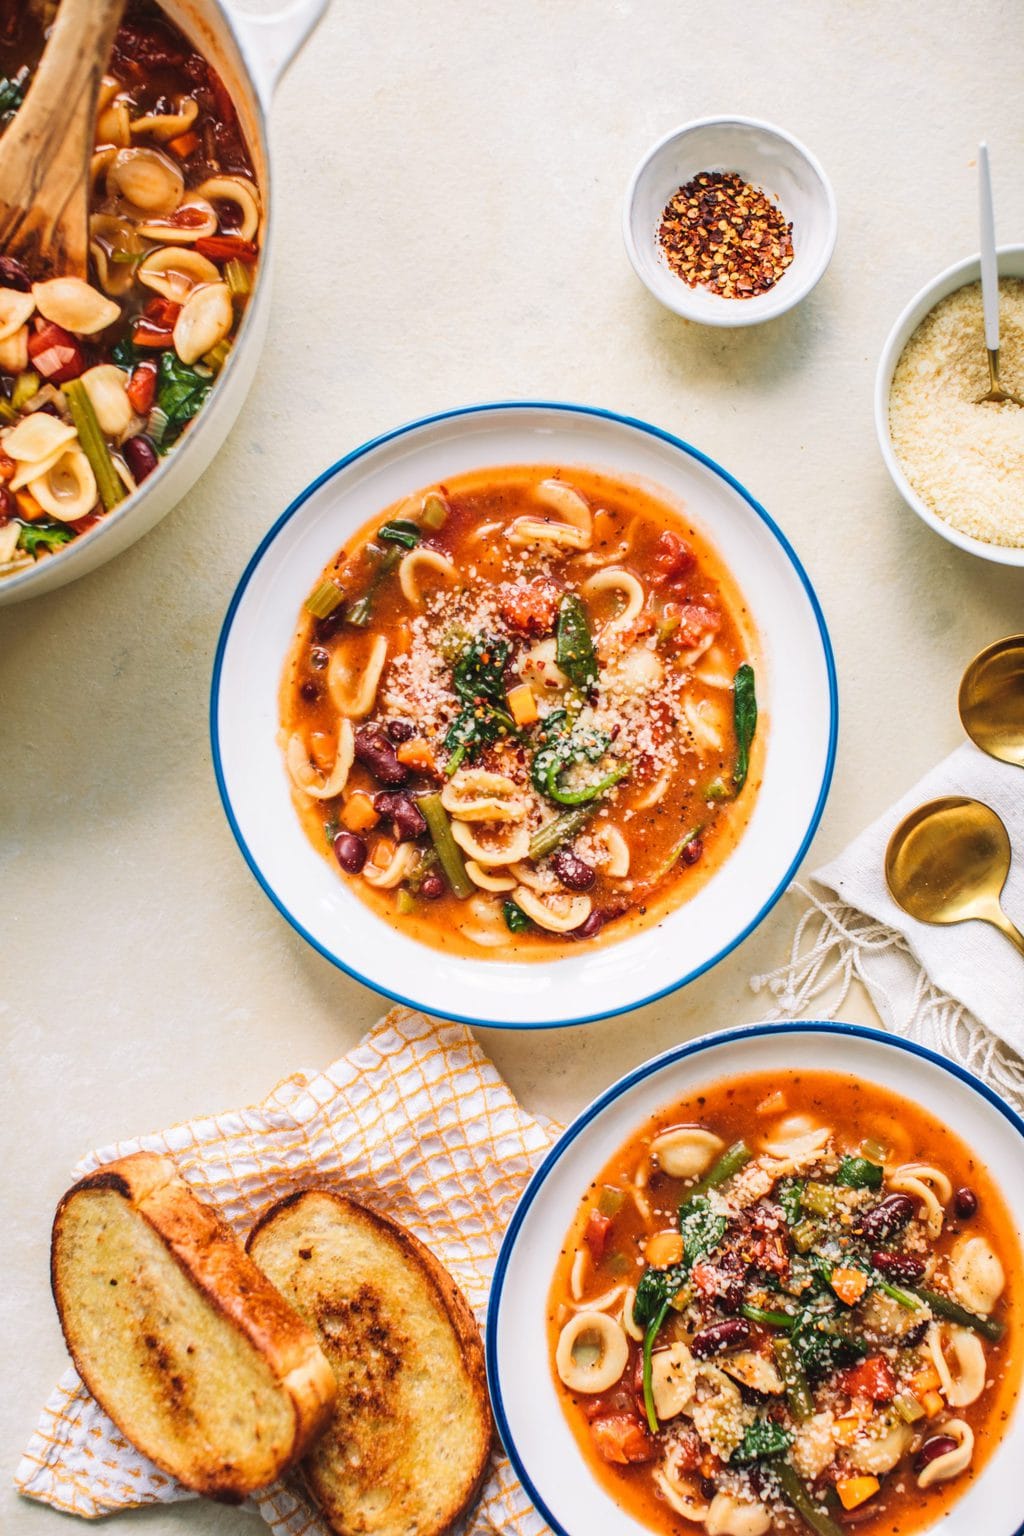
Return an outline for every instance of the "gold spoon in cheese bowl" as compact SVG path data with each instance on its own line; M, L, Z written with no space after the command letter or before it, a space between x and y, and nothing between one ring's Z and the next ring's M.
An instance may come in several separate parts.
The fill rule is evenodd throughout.
M1009 838L1003 822L991 808L976 800L955 796L933 800L910 813L892 834L885 856L885 876L894 901L918 921L942 925L977 920L996 926L1024 956L1024 936L1004 913L999 900L1010 870L1011 854Z
M985 341L987 351L990 385L989 390L979 398L977 403L1011 403L1017 406L1024 406L1024 400L1002 386L999 374L1000 333L999 312L999 285L993 204L989 158L987 144L983 142L979 146L978 156L980 223L980 259Z
M1015 635L997 641L982 650L966 668L959 688L958 705L961 722L967 735L986 754L1005 763L1024 767L1024 635Z

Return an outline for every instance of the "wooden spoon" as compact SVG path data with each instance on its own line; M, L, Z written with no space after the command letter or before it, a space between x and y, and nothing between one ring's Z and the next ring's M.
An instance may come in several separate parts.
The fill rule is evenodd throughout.
M0 140L0 251L19 260L36 281L64 275L87 277L89 170L94 143L97 96L126 0L62 0L53 30L27 96Z

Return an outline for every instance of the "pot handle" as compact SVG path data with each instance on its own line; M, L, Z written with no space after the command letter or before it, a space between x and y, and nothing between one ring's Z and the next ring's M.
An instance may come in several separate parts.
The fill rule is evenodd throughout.
M231 16L260 100L265 110L269 107L279 81L326 11L329 0L293 0L289 5L268 15L244 14L232 8Z

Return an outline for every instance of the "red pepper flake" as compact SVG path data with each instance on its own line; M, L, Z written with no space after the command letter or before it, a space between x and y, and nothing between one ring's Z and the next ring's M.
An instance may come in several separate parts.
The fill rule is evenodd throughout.
M658 233L659 243L671 270L691 287L702 286L726 298L750 298L772 288L793 260L792 226L764 191L747 183L736 172L702 171L672 196L662 214Z

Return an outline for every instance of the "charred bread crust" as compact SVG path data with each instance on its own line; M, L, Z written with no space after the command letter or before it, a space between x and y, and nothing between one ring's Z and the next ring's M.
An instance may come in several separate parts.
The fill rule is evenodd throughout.
M398 1245L404 1256L423 1271L456 1335L477 1411L488 1427L478 1470L460 1505L451 1512L444 1529L449 1530L457 1526L478 1500L487 1476L496 1441L487 1383L484 1349L477 1320L456 1282L434 1254L413 1234L393 1219L350 1197L331 1190L311 1186L283 1197L261 1214L246 1239L246 1248L249 1252L259 1233L287 1210L298 1207L309 1197L328 1198L343 1210L366 1220ZM320 1504L315 1481L310 1478L308 1466L302 1465L299 1471L312 1497ZM320 1511L340 1536L351 1535L334 1527L326 1510Z
M332 1370L311 1331L249 1257L242 1243L215 1210L201 1201L167 1156L141 1151L110 1163L81 1178L59 1201L52 1229L50 1265L51 1288L68 1351L83 1383L130 1442L131 1434L94 1389L88 1366L73 1345L65 1321L65 1295L60 1273L60 1243L63 1217L70 1204L85 1191L113 1189L153 1231L207 1304L229 1321L263 1359L289 1399L294 1417L293 1445L286 1464L299 1459L331 1420L337 1388ZM251 1489L196 1483L160 1461L159 1449L146 1449L152 1460L197 1492L228 1502L239 1502Z

